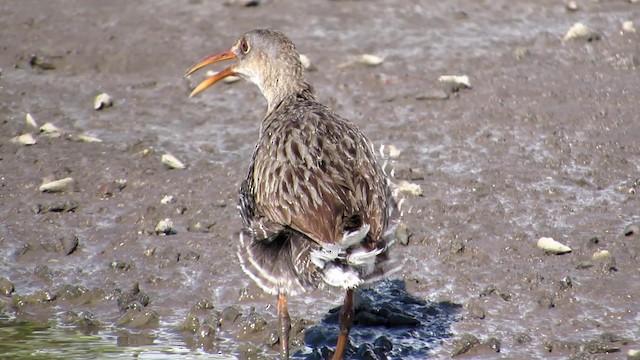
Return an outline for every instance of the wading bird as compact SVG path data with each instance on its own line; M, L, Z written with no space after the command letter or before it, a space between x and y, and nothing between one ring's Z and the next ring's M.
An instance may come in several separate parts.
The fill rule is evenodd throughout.
M260 29L243 34L229 49L204 58L188 70L185 77L205 66L224 60L237 60L230 66L201 82L189 96L194 96L226 76L237 75L256 85L267 100L267 108L246 178L240 188L239 207L244 226L240 233L238 256L244 272L266 292L277 296L277 314L280 326L280 344L283 359L289 359L290 320L287 305L288 296L301 293L310 287L322 288L328 285L345 289L346 294L339 318L340 331L333 359L342 359L353 319L353 290L359 286L378 279L397 269L389 259L388 249L392 242L388 240L390 217L396 208L385 173L377 160L371 144L355 125L316 101L314 90L305 80L303 66L293 43L280 30Z

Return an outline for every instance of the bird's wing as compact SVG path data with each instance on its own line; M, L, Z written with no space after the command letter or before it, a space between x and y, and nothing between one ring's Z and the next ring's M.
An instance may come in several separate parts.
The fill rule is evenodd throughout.
M364 135L351 123L337 116L326 107L316 106L298 107L279 113L262 132L254 157L253 188L256 216L264 218L268 221L293 228L319 243L338 243L346 231L354 230L367 223L371 228L370 238L377 240L386 226L387 216L386 210L387 192L386 178L377 164L374 153Z

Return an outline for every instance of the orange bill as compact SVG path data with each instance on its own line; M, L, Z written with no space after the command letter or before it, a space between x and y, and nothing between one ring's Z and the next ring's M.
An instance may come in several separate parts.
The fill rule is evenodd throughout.
M226 50L206 57L195 64L186 72L185 77L206 66L217 62L237 58L235 54L230 50ZM189 97L193 97L220 80L228 76L235 75L235 71L233 69L233 65L232 65L204 80L192 91Z

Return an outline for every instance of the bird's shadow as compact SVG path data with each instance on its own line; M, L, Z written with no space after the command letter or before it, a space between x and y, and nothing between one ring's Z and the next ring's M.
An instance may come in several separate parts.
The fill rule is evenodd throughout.
M357 291L354 324L349 335L350 343L345 353L346 359L382 359L391 358L414 359L426 359L441 344L443 340L452 336L451 324L458 319L462 305L449 302L430 302L410 294L406 290L404 280L387 280L378 283L371 287ZM338 317L340 306L331 310L321 323L306 329L304 339L306 347L295 353L294 358L311 359L327 359L331 357L339 332Z

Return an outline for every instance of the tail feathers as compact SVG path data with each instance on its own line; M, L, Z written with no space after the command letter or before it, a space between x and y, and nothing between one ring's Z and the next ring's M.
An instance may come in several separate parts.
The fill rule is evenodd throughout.
M240 244L238 252L238 257L244 272L250 277L266 292L273 295L283 293L294 295L305 292L305 287L315 282L316 274L308 269L310 264L308 255L311 250L312 241L301 234L286 228L274 236L264 239L257 238L254 232L249 229L244 229L240 234Z

